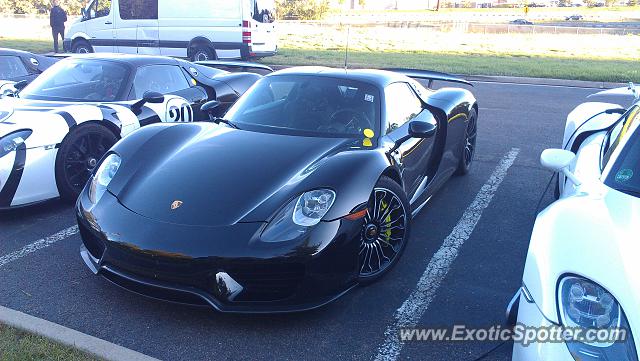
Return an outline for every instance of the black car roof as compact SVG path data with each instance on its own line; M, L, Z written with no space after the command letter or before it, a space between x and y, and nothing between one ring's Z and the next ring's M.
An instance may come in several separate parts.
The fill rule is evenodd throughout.
M136 67L150 65L177 65L178 61L174 58L162 56L143 55L102 53L94 53L90 54L72 55L68 58L75 59L85 59L106 60L125 63L132 65Z
M18 56L35 56L32 53L24 51L11 49L5 48L0 48L0 56L11 56L9 55Z
M360 81L372 84L377 86L383 88L392 83L402 81L408 81L409 78L402 74L389 71L373 69L344 69L324 67L307 66L290 68L278 71L266 76L269 77L283 75L305 75L329 77L348 80Z

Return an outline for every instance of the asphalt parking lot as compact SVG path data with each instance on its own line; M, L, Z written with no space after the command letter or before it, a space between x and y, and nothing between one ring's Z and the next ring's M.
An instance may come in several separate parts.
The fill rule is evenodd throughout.
M421 283L432 259L477 197L483 194L483 187L508 155L514 160L496 189L484 200L489 202L469 237L458 244L456 256L449 254L444 266L436 271L439 278L426 277L428 281L442 281L431 284L427 295L409 315L417 327L440 327L461 324L477 327L488 327L503 323L505 306L518 287L537 205L551 175L538 164L542 149L560 146L566 114L597 89L516 84L476 83L474 90L480 105L477 157L469 176L453 179L437 194L414 220L412 237L399 264L380 282L354 290L332 304L318 310L296 314L263 316L218 314L208 309L179 306L146 299L119 289L88 272L79 256L80 238L74 231L75 220L71 205L53 202L12 212L0 213L0 304L80 331L161 359L172 360L211 360L215 359L288 360L390 360L385 332L398 324L397 311ZM483 342L407 342L398 351L398 360L474 360L499 344ZM483 360L509 360L511 345L505 343ZM548 193L542 204L547 205L551 199Z

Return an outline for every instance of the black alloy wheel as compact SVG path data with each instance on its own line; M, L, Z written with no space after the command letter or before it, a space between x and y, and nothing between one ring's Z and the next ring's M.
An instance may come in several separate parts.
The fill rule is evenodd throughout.
M58 153L56 161L56 178L61 197L67 200L75 200L78 196L84 187L98 163L104 155L117 141L117 137L109 130L103 126L95 124L83 125L72 131L63 142Z
M408 203L403 190L398 184L389 178L383 176L374 189L369 201L367 213L364 219L364 224L361 231L361 240L359 252L359 281L366 283L378 279L394 266L405 248L409 234L410 216Z

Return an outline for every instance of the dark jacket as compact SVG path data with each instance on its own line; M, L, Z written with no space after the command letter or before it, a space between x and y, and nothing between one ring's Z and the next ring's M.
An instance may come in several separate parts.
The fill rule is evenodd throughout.
M55 6L51 8L50 17L50 26L54 29L59 29L64 28L65 24L67 20L67 15L65 11L59 6Z

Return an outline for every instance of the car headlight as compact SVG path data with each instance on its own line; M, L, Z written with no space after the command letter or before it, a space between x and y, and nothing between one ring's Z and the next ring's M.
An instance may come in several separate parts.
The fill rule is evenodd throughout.
M121 162L121 157L113 153L106 157L97 170L92 179L89 190L89 198L92 203L97 204L106 191L109 184L119 169Z
M25 143L26 139L30 137L32 133L32 130L20 130L9 134L1 138L0 139L0 158L18 149L21 144Z
M307 232L309 228L318 224L331 208L335 200L336 196L334 191L327 189L319 189L306 192L299 197L294 199L279 211L272 219L267 227L262 234L261 239L267 242L278 242L292 240L301 236Z
M626 330L626 338L620 341L610 340L597 340L587 343L576 341L566 341L567 347L576 360L595 360L638 361L633 337L627 319L620 305L613 295L596 283L588 279L572 276L568 276L561 280L558 290L558 295L561 323L566 328L583 329L587 332L592 329L594 335L596 331L618 330L622 329Z

